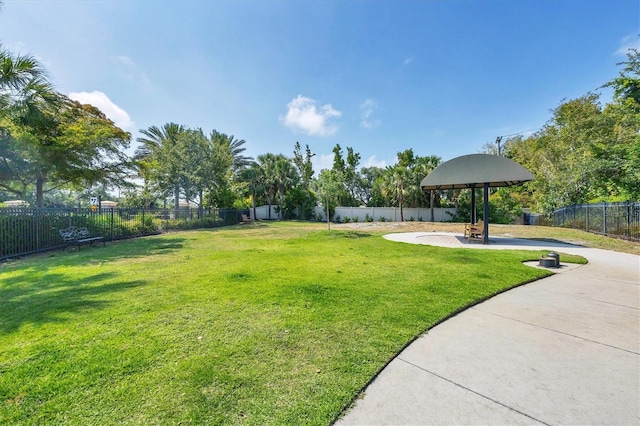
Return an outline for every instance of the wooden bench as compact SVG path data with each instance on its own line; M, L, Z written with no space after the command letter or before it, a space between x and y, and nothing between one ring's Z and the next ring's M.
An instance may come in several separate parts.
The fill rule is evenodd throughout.
M465 224L465 237L467 237L468 241L475 240L484 240L484 224L483 220L478 220L477 224Z
M88 244L91 246L96 242L102 242L105 246L105 241L104 237L100 236L91 236L89 230L85 227L78 227L73 226L63 229L59 229L59 233L63 240L65 244L65 248L72 245L77 245L79 250L82 244Z

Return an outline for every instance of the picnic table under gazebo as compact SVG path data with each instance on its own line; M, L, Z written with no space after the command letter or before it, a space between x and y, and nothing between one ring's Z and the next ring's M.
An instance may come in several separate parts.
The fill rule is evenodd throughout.
M484 244L489 244L488 226L489 208L489 187L503 187L517 185L534 179L533 174L521 165L508 158L487 154L471 154L454 158L438 166L421 181L422 191L433 190L464 189L471 189L471 211L470 224L476 224L475 188L484 187L483 226L482 235Z

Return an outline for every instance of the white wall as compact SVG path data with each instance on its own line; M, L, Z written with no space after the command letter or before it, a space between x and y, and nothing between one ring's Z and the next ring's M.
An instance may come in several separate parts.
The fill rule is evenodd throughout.
M396 222L401 220L400 208L391 207L336 207L335 220L339 216L340 221L344 221L344 217L348 217L353 221L353 217L357 217L359 222L364 222L367 215L377 222L384 217L386 221L392 221ZM431 208L403 208L403 217L405 221L413 220L416 221L431 221ZM455 215L455 209L449 208L434 208L434 222L442 222L451 220L451 216L445 213L448 211Z
M377 222L384 217L386 221L400 221L400 209L391 207L336 207L336 212L334 218L339 217L342 222L346 216L352 219L357 216L359 222L364 222L367 215ZM414 221L431 221L431 208L403 208L403 212L404 220L409 221L412 217ZM442 222L451 220L451 216L445 212L449 212L455 215L456 209L452 208L434 208L434 222ZM268 205L256 207L256 219L261 220L268 219ZM316 209L316 216L321 215L326 221L326 210L322 207L318 206ZM271 219L278 219L279 217L275 210L276 205L272 205L271 215Z
M256 206L255 217L254 219L261 220L265 220L269 219L269 205L264 205L262 206ZM278 213L276 213L276 205L271 205L271 219L279 219L280 217ZM250 213L253 217L253 209L250 208Z

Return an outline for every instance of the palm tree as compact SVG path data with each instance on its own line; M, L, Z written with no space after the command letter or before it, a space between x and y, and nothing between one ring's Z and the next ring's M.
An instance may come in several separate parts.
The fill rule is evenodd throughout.
M269 205L269 220L271 217L271 206L275 195L278 194L279 198L279 202L280 218L282 218L284 199L284 192L298 182L298 174L296 169L291 160L282 154L276 154L269 153L258 156L258 163L263 175L263 188L268 199Z
M299 180L299 176L297 170L292 161L283 155L278 155L275 165L275 182L279 196L279 209L280 219L284 218L283 217L284 195L286 190L296 185Z
M160 128L156 126L152 126L145 130L139 130L145 137L138 138L137 141L142 144L134 153L134 158L139 162L147 166L150 170L149 176L154 176L159 182L161 187L170 186L173 192L176 212L179 207L180 192L182 175L179 165L180 159L176 154L176 150L179 136L187 130L184 126L173 123L168 123Z
M253 218L256 219L256 197L265 191L264 186L264 176L263 171L258 163L252 162L248 168L243 169L240 173L240 178L247 183L247 190L251 196L252 202Z
M19 126L27 128L46 146L51 142L45 139L52 137L52 129L57 126L56 112L64 103L63 97L54 90L44 69L34 57L26 55L14 55L0 44L0 119L6 117ZM32 172L36 182L36 202L39 207L43 207L43 189L46 179L44 167L36 166Z
M413 169L416 192L422 195L423 193L421 186L420 186L423 179L437 167L441 163L441 158L432 154L431 156L422 157L418 157L416 166ZM431 190L429 199L430 213L430 219L433 223L435 219L434 214L434 206L436 198L435 190Z
M226 144L233 158L233 168L236 173L252 164L253 158L241 154L247 149L243 146L247 141L236 139L234 135L229 135L213 130L210 135L210 141L216 141L221 144Z
M409 174L406 167L397 166L393 167L388 167L385 174L382 179L381 191L384 197L391 201L391 205L398 205L400 209L400 217L401 221L404 221L403 210L404 201L410 193Z
M44 69L34 57L26 55L14 55L0 44L0 117L8 114L10 110L23 114L30 112L40 104L40 108L45 107L56 107L61 103L57 92L53 88Z
M258 156L258 162L263 178L263 184L262 188L267 198L269 207L268 214L268 218L271 219L271 206L273 202L273 198L277 190L276 177L276 169L275 165L277 161L277 156L271 153L267 153Z

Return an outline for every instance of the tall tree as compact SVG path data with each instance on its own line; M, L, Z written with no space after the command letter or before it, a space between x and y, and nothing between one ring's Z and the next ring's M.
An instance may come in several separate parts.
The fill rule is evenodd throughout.
M328 229L330 229L330 222L335 213L335 209L344 193L345 189L339 172L325 169L320 172L319 178L315 182L315 188L321 202L325 209Z
M299 142L296 142L294 149L294 154L293 161L298 171L301 181L302 186L306 189L309 189L309 186L314 174L312 158L316 155L310 151L309 145L306 145L305 154L302 154L301 146Z
M344 176L346 188L350 196L350 205L355 206L362 204L363 202L357 198L359 191L360 175L359 177L358 168L361 157L360 153L354 152L353 147L347 147L347 152L346 163L344 172Z
M624 65L618 76L601 87L611 87L614 91L614 100L621 103L629 101L633 103L637 106L640 106L640 52L636 49L629 49L627 56L627 60L620 63L617 65Z
M299 176L296 169L291 160L282 155L278 155L275 165L275 170L274 181L276 185L279 197L279 209L280 219L283 219L284 209L284 197L287 190L298 184L299 180Z
M343 188L339 193L339 199L338 203L344 206L357 206L363 202L355 198L359 190L359 186L361 183L357 168L360 161L360 154L353 151L353 148L348 147L346 161L343 157L342 149L338 143L333 149L334 157L333 166L331 170L333 173L332 178L339 182Z
M410 185L409 187L410 176L407 168L399 165L392 167L388 167L386 172L382 178L381 184L381 188L383 196L390 200L392 205L397 205L400 209L400 220L404 222L403 209L405 201L410 192Z
M88 186L98 183L125 184L125 176L129 174L130 163L123 151L129 145L130 135L119 128L99 110L93 106L80 104L59 94L57 107L53 108L42 101L36 101L20 114L7 117L2 121L4 140L9 141L13 150L9 156L5 156L2 160L3 169L0 174L4 188L12 187L12 182L18 182L21 187L30 175L30 183L35 186L36 203L39 207L43 207L44 193L65 185ZM22 162L16 162L15 158L20 158ZM11 134L10 140L5 136Z
M212 200L212 204L218 207L232 207L235 201L239 198L240 194L239 173L243 170L251 163L251 158L240 154L244 151L244 148L240 148L244 141L235 139L235 137L214 131L210 136L208 143L203 151L202 160L203 163L201 167L204 172L203 180Z
M418 207L424 204L426 200L421 185L422 180L438 166L441 162L441 158L435 155L425 156L426 157L419 156L417 157L414 165L410 172L412 183L412 194L414 197L414 207ZM435 214L434 209L437 203L440 204L439 195L435 190L431 190L428 195L428 202L430 209L430 220L435 222Z
M0 117L10 114L19 116L28 114L29 110L37 108L37 104L53 107L59 106L59 98L48 79L46 71L34 57L27 55L14 55L0 44Z
M135 157L149 172L149 177L156 182L161 191L172 191L174 198L174 207L177 211L179 207L181 183L182 179L182 167L178 149L178 136L187 130L184 126L173 123L167 123L161 127L152 126L145 130L139 130L144 136L136 140L141 144L135 153Z
M344 173L345 171L345 162L343 158L342 147L338 144L336 144L332 151L334 153L334 157L332 170L335 172Z
M253 218L257 218L256 211L256 200L259 195L265 192L264 176L263 171L258 163L252 162L250 166L242 170L240 174L240 177L242 181L246 182L247 186L246 187L251 199L253 214Z
M376 183L384 174L385 170L386 169L374 166L369 167L364 167L360 170L359 177L359 184L357 190L357 198L362 201L363 204L369 206L381 206L384 204L380 192L377 188Z
M261 170L262 178L262 187L267 198L268 204L268 218L271 219L271 207L273 203L273 199L278 190L276 165L278 157L278 155L270 153L266 153L258 156L258 163Z
M212 153L210 142L204 135L201 129L185 129L177 135L175 142L175 154L177 157L179 170L181 191L187 203L194 201L197 203L199 210L199 217L201 217L204 205L204 195L205 189L213 177L213 162L211 161Z
M247 142L244 140L239 140L233 135L229 135L213 130L209 137L210 140L215 142L220 147L226 146L228 151L229 151L233 160L233 168L236 173L252 164L254 158L244 155L246 149L243 145Z
M609 187L614 189L623 198L636 200L640 199L640 134L640 52L636 49L630 49L627 55L628 60L620 63L623 67L618 77L604 85L614 89L614 101L605 106L602 116L604 121L610 129L610 137L606 142L596 141L593 147L593 153L597 163L596 176Z
M24 199L29 186L33 183L32 179L36 172L35 162L40 162L35 143L25 144L23 135L16 137L17 132L24 133L26 129L21 127L25 124L33 126L38 117L43 123L48 121L42 118L52 117L59 105L59 100L48 79L46 72L36 59L31 56L23 55L14 55L0 44L0 135L2 162L0 169L0 187ZM43 202L40 194L39 201L39 205ZM40 181L41 185L41 194L43 181ZM51 112L46 116L45 111Z

